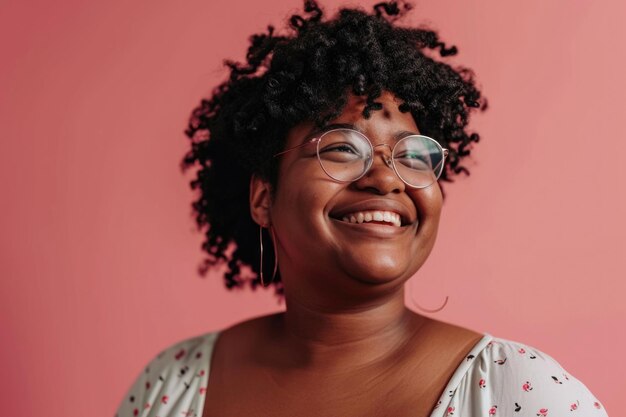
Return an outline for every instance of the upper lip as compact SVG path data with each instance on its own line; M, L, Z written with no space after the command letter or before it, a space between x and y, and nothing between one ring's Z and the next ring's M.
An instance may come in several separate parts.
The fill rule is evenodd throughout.
M394 200L386 199L371 199L360 201L332 210L329 214L332 218L340 219L344 216L351 213L362 211L376 210L381 211L389 211L394 212L400 215L402 225L411 224L416 220L414 216L408 208L403 204Z

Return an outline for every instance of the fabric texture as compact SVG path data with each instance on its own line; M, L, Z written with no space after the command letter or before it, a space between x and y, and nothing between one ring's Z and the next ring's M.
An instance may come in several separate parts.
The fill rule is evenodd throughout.
M604 408L584 384L570 374L552 357L530 346L485 334L461 363L446 386L430 417L573 417L608 417ZM178 342L163 351L150 361L131 386L118 408L116 417L202 417L204 402L210 369L212 350L220 332L213 332Z

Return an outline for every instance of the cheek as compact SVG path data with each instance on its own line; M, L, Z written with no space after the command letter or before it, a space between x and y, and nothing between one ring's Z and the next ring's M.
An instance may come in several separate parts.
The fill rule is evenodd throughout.
M326 210L331 196L325 182L319 181L307 181L306 184L295 181L284 181L284 187L277 193L275 205L272 211L272 220L275 225L276 236L285 255L294 262L306 263L312 259L327 256L326 252L333 246L329 240L331 235Z
M302 231L308 232L302 229L310 229L314 224L319 227L319 223L324 220L326 206L336 191L337 184L325 176L321 169L310 161L308 163L294 164L279 180L274 208L272 214L276 221L284 225L288 232Z
M435 183L429 187L422 189L412 191L409 194L417 210L419 219L419 231L421 244L431 248L437 236L439 223L441 215L443 200L440 187Z
M310 181L305 184L300 183L293 184L288 188L286 187L278 199L278 211L284 219L289 219L297 221L299 223L307 223L316 222L325 216L325 209L331 195L326 187L316 186L315 182Z
M290 161L286 163L284 169L280 172L279 183L279 190L282 194L286 203L299 205L304 203L315 204L325 201L326 196L332 193L333 189L337 188L337 183L331 180L323 171L319 164L317 157L309 155L294 161Z
M410 196L416 207L420 216L424 218L424 220L431 219L438 221L442 210L443 198L439 185L436 182L428 187L421 189L417 189L410 193Z

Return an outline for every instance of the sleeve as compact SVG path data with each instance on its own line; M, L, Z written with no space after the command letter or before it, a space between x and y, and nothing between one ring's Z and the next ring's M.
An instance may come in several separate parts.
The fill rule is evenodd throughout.
M488 371L480 383L480 389L485 389L491 392L492 404L486 404L489 408L487 416L516 415L547 417L583 416L588 417L608 417L602 404L583 383L570 374L552 357L532 347L516 342L499 339L494 339L485 351L489 362Z
M151 359L135 379L120 403L114 417L173 417L201 415L203 402L207 384L210 361L210 355L215 338L215 334L209 334L179 342L167 348Z

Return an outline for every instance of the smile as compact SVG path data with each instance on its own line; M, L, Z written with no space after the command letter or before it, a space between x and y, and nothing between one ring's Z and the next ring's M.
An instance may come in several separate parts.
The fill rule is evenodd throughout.
M356 224L369 223L389 225L396 227L401 227L401 216L397 213L390 211L371 210L373 211L361 211L347 214L342 217L341 221Z

